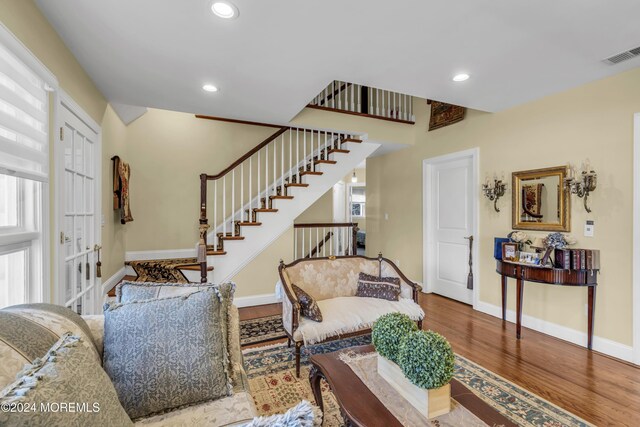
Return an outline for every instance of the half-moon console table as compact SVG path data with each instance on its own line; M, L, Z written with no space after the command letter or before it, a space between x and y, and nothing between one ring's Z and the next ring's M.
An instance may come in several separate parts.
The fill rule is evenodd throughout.
M598 270L571 270L532 266L504 261L497 260L496 272L501 275L502 293L502 319L506 321L507 279L512 278L516 279L516 331L517 340L521 338L521 326L524 282L527 281L552 285L583 287L588 287L588 349L592 349L595 303Z

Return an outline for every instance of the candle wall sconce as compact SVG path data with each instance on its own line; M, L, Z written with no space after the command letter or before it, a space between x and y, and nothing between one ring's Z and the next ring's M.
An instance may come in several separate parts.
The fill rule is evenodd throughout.
M592 211L588 205L588 200L589 194L595 190L597 186L597 175L591 166L588 160L582 165L582 170L579 172L569 164L567 167L567 176L565 179L565 185L569 192L576 195L580 198L583 198L584 203L584 207L587 213L591 213Z
M494 175L493 182L492 184L487 176L485 182L482 186L483 193L489 200L494 202L494 208L496 212L500 212L500 210L497 206L497 203L500 198L504 196L508 185L504 181L504 175L499 179Z

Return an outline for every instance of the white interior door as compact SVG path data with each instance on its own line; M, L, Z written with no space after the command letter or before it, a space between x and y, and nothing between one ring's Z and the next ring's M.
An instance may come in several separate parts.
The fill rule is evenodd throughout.
M100 193L98 184L100 175L100 154L99 131L93 129L67 106L63 102L60 109L60 143L64 148L63 156L58 156L58 173L61 174L56 197L59 204L59 208L58 275L59 280L57 286L59 293L58 300L61 304L69 307L80 314L92 314L98 312L101 304L100 285L96 270L97 254L95 247L100 241Z
M347 218L346 211L346 198L345 183L339 180L333 187L333 221L337 223L341 223L346 222Z
M426 246L424 263L428 289L432 292L469 304L473 304L473 291L467 287L469 271L469 236L475 236L474 223L475 205L474 180L474 157L465 154L460 156L454 155L425 162L425 191L426 201L425 218Z

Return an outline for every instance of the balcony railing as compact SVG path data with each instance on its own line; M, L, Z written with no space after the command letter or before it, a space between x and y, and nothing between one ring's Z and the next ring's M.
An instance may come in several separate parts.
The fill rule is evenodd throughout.
M347 113L412 124L416 122L413 112L413 96L342 81L333 81L310 102L309 107L320 109L333 110Z

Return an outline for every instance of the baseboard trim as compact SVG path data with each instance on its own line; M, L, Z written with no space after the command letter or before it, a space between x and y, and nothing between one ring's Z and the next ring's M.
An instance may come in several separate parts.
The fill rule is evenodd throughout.
M161 250L139 251L127 251L125 254L125 261L150 260L160 259L183 258L196 257L196 248L191 248L189 249L181 249Z
M102 282L102 295L106 295L125 275L125 267L120 268L116 273L106 280Z
M238 307L246 307L262 305L277 303L281 301L276 295L275 292L271 294L263 294L241 297L234 298L234 304Z
M583 332L534 317L529 315L523 314L522 319L522 325L527 328L564 340L582 346L586 346L587 340L587 334ZM600 352L605 354L625 361L632 362L633 358L633 348L627 345L594 335L593 340L593 350ZM488 303L479 300L474 308L479 311L498 318L502 318L502 311L501 307ZM506 317L509 322L515 323L516 317L515 311L511 310L507 310Z

